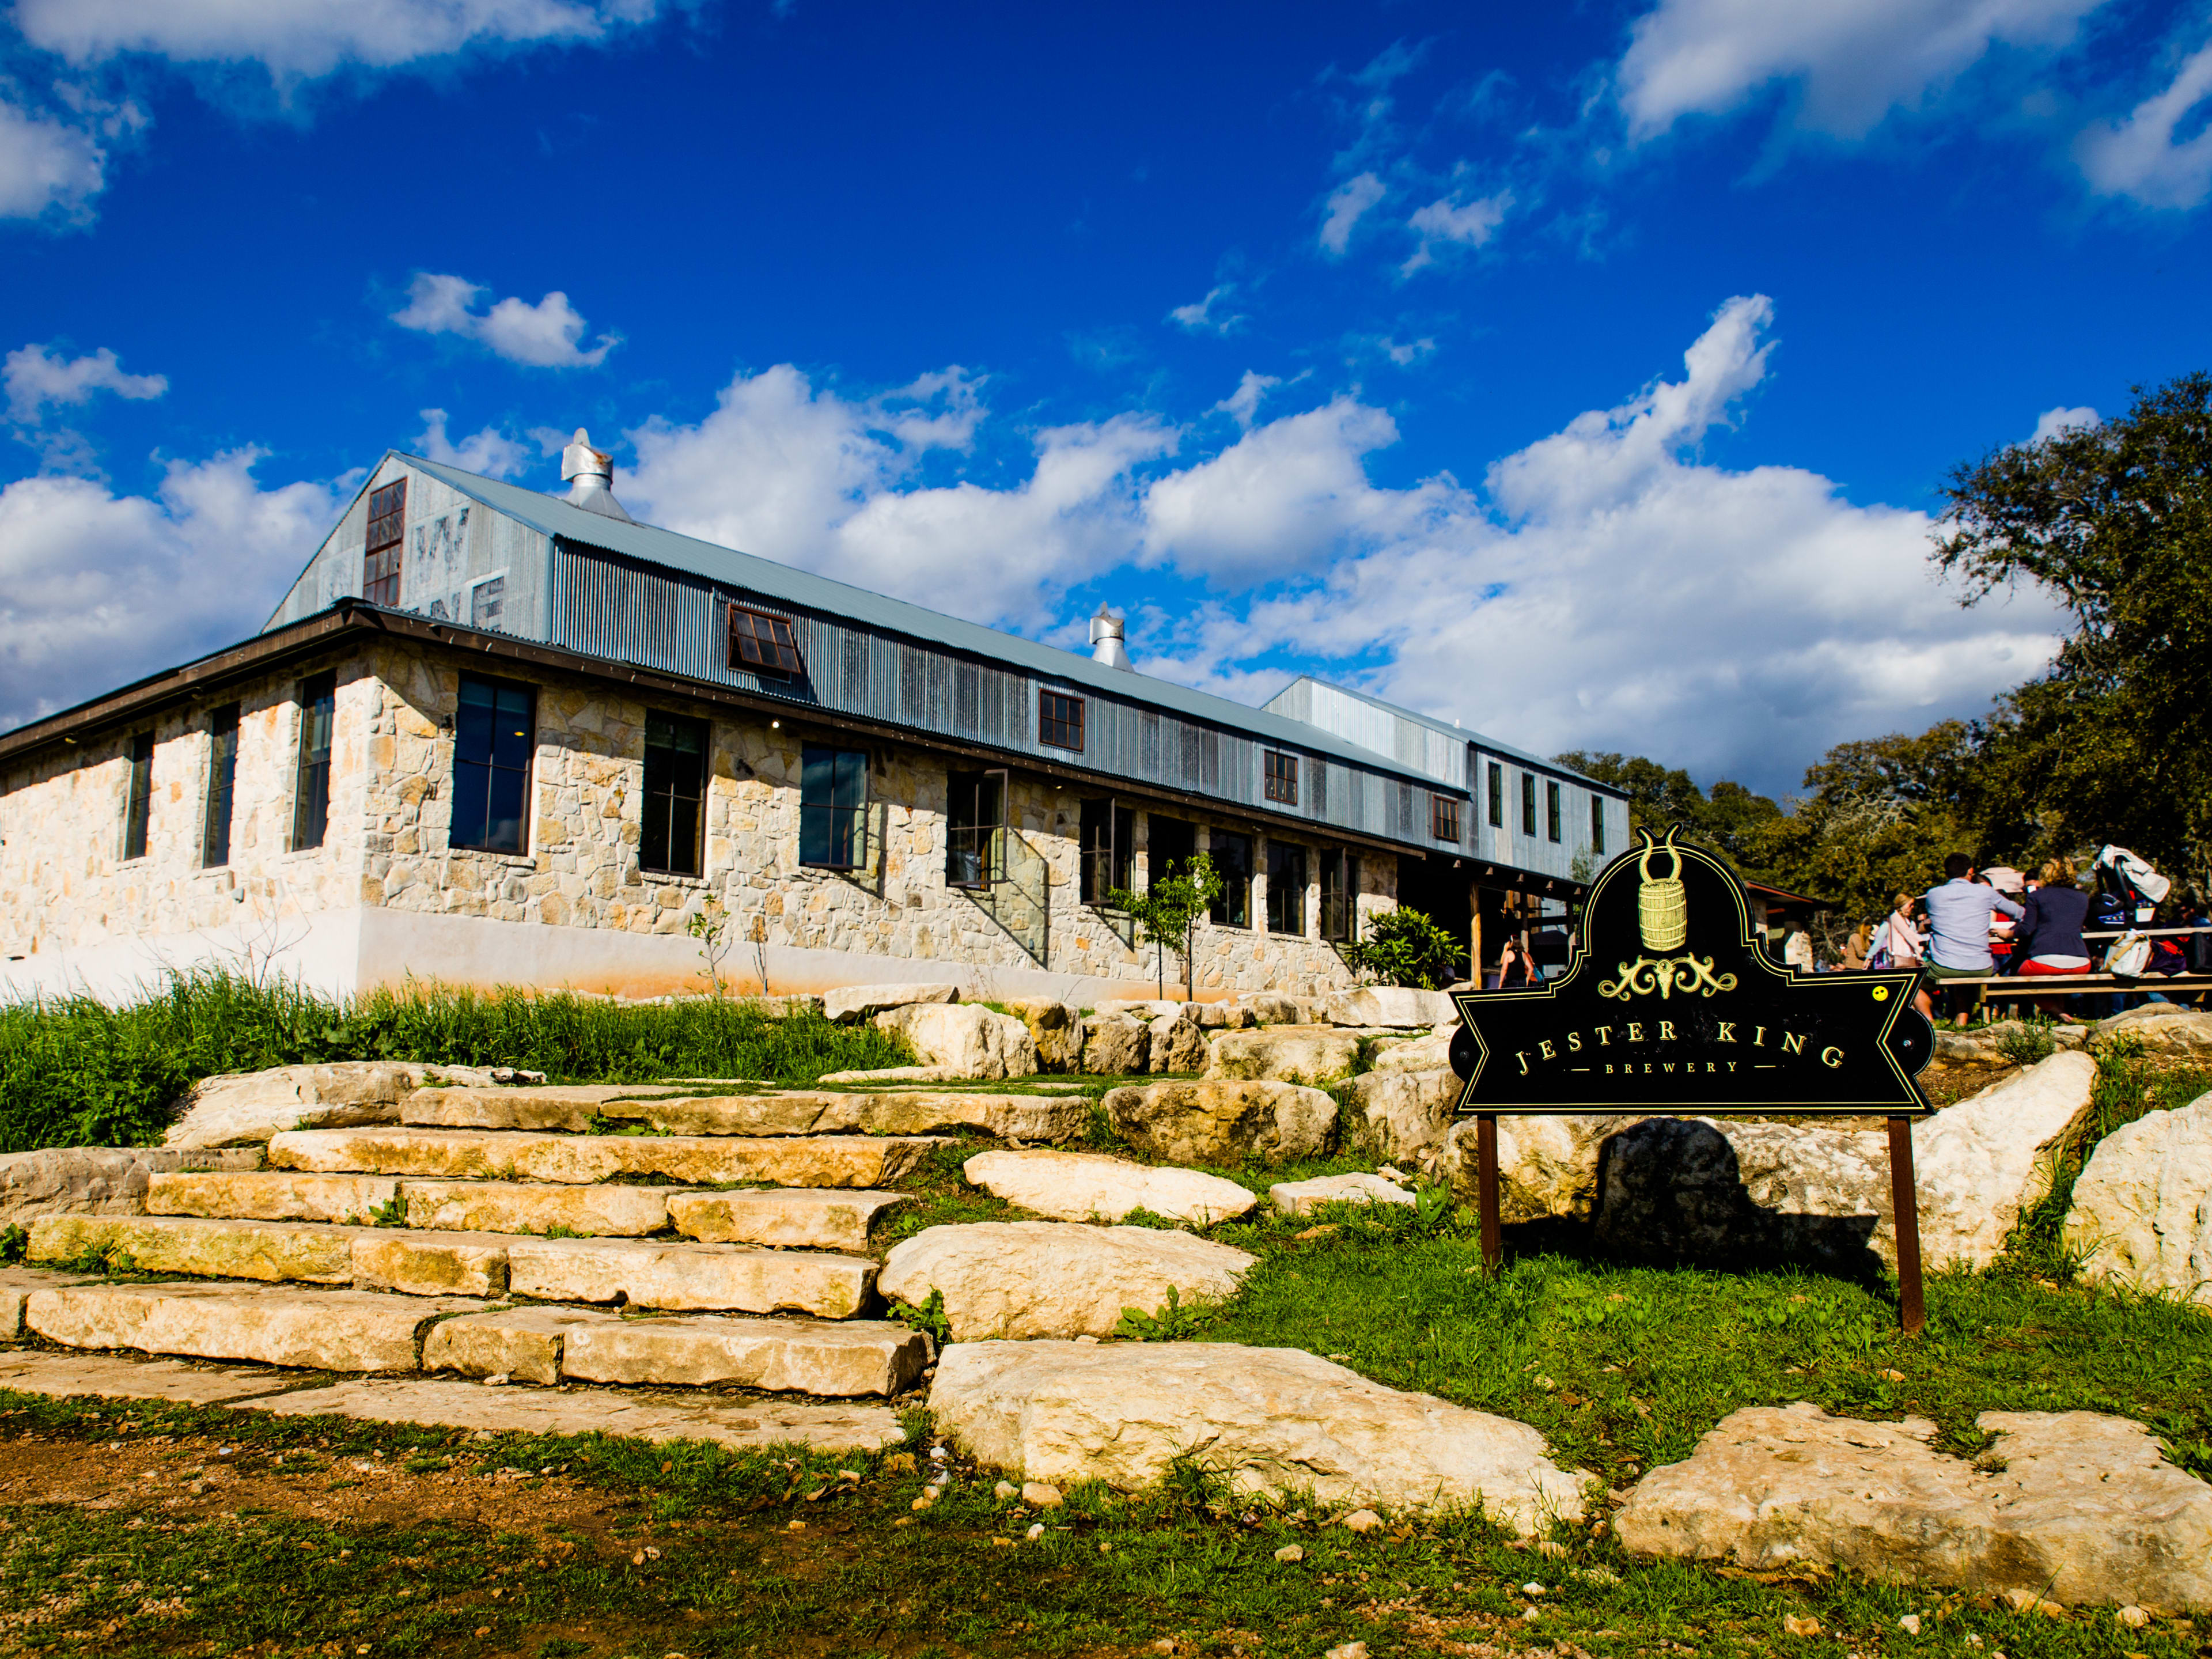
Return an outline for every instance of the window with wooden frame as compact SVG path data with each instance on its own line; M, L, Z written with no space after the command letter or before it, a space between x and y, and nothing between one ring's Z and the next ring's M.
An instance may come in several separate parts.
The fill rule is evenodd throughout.
M1491 827L1502 829L1504 825L1504 768L1500 763L1492 762L1486 763L1488 821Z
M1359 884L1359 861L1357 856L1338 848L1321 854L1321 888L1320 930L1322 939L1331 942L1349 942L1357 936L1357 898Z
M1537 834L1537 805L1536 779L1533 774L1524 772L1521 776L1522 793L1522 834L1533 838Z
M1298 800L1298 783L1297 757L1291 754L1272 750L1262 750L1264 798L1270 802L1295 805Z
M1039 716L1039 740L1042 744L1081 752L1085 748L1085 702L1083 698L1045 687L1040 690Z
M1281 842L1271 837L1267 843L1267 872L1266 904L1267 931L1275 933L1303 936L1305 931L1307 854L1304 848Z
M641 871L696 877L702 873L702 841L709 732L708 721L647 711L643 763L643 793L639 860Z
M1216 925L1242 928L1249 926L1249 904L1253 868L1253 844L1250 836L1217 830L1210 832L1208 852L1210 860L1223 884L1223 890L1210 909L1211 919Z
M464 675L460 680L454 743L454 791L450 847L520 855L526 850L532 765L534 750L534 691L529 686Z
M1604 801L1602 797L1593 794L1590 799L1590 837L1591 849L1594 854L1603 854L1606 850L1606 841Z
M314 675L302 681L299 686L300 721L295 769L295 814L290 847L295 852L321 847L327 828L335 700L335 672Z
M1431 831L1433 839L1456 844L1462 840L1461 804L1457 798L1440 793L1431 793Z
M233 820L236 763L240 711L238 704L229 704L212 711L210 717L210 762L204 800L202 868L217 868L228 864Z
M144 858L148 854L151 793L151 768L155 740L151 732L135 734L131 740L122 856L125 861Z
M1563 803L1561 785L1556 781L1547 781L1547 837L1549 842L1558 843L1563 841Z
M802 746L802 762L799 860L802 866L837 870L859 869L866 864L868 755L865 752L806 744Z
M764 676L784 678L801 678L805 671L790 619L734 604L729 607L730 664L734 668L748 669Z
M368 603L395 608L398 604L405 517L406 481L404 477L370 492L362 597Z
M1129 890L1134 846L1134 810L1108 798L1081 801L1079 890L1082 903L1103 907L1113 890Z

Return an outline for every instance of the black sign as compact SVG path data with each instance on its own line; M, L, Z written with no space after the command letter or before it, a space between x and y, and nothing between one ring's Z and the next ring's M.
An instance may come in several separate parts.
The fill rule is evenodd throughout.
M1746 891L1725 865L1670 832L1662 843L1643 831L1642 844L1617 858L1595 878L1565 974L1528 988L1454 994L1463 1020L1449 1053L1463 1084L1456 1108L1461 1114L1768 1110L1909 1115L1932 1110L1914 1079L1933 1054L1933 1030L1913 1006L1914 971L1800 973L1769 957L1755 939Z

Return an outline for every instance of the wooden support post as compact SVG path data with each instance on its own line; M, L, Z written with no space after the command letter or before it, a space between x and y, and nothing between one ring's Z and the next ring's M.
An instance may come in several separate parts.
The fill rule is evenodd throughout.
M1476 1119L1480 1233L1483 1265L1486 1273L1494 1277L1502 1265L1499 1180L1496 1114L1478 1114Z
M1917 1335L1923 1331L1925 1321L1917 1208L1917 1187L1912 1160L1911 1120L1902 1116L1889 1116L1887 1124L1899 1288L1899 1327L1905 1335Z

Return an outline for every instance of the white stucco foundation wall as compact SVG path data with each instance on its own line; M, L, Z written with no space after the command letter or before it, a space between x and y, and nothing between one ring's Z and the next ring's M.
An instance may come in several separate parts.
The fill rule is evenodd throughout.
M271 926L249 916L239 926L174 933L109 938L0 963L0 1004L40 997L91 994L112 1005L142 1000L174 972L213 967L255 977L289 979L328 996L347 995L358 985L363 913L356 910L289 913Z

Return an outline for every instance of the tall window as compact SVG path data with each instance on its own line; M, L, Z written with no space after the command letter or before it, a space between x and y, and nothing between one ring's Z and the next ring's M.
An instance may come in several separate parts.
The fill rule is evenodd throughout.
M525 849L532 763L534 748L534 692L528 686L464 675L461 678L454 749L454 799L450 846L520 855Z
M1501 763L1493 762L1486 764L1488 819L1491 827L1502 829L1504 824L1504 769Z
M1298 784L1296 757L1279 751L1263 750L1264 795L1267 801L1295 805L1298 799Z
M787 618L733 605L730 608L730 658L732 666L747 668L768 677L787 678L801 676L805 671L793 625Z
M1178 870L1188 868L1194 855L1196 842L1194 827L1187 822L1153 813L1147 817L1147 884L1164 880Z
M210 763L204 799L202 866L207 868L223 867L228 861L232 824L240 715L239 705L232 704L213 710L210 718Z
M953 771L948 774L947 836L945 878L948 886L973 890L988 889L994 877L994 855L999 850L998 833L1002 824L1001 806L1006 774L1000 771L975 772Z
M1210 910L1211 919L1218 925L1239 927L1249 927L1249 892L1252 873L1252 843L1249 836L1216 830L1210 835L1209 859L1223 883L1223 891Z
M1590 798L1590 842L1593 854L1603 854L1606 849L1604 802L1602 797L1593 794Z
M304 679L298 689L301 712L295 775L295 808L291 847L295 852L322 846L328 821L331 744L334 724L335 673L326 672Z
M1523 772L1521 776L1522 793L1522 834L1533 838L1537 834L1537 781L1533 774Z
M1042 744L1081 752L1085 747L1085 705L1082 698L1049 689L1040 689L1039 739Z
M1304 936L1305 925L1306 848L1284 843L1271 838L1267 843L1266 902L1267 927L1271 933Z
M867 772L866 752L810 745L802 747L800 862L808 866L834 869L856 869L864 863Z
M126 860L145 858L148 851L151 792L151 764L155 743L152 732L134 734L131 741L128 781L124 828L123 858Z
M1321 937L1330 942L1348 942L1355 937L1357 895L1359 883L1359 865L1357 856L1339 849L1321 854Z
M709 732L708 722L648 711L646 729L643 780L644 795L640 866L645 871L695 876L701 874L702 817Z
M1457 844L1462 837L1461 805L1457 798L1440 793L1431 793L1432 838Z
M364 562L362 598L371 604L396 607L398 602L405 512L406 480L403 477L370 493Z
M1548 780L1546 786L1547 798L1547 835L1549 841L1557 844L1563 840L1563 810L1562 788L1559 782Z
M1134 839L1134 811L1109 799L1085 800L1081 803L1080 843L1081 902L1093 905L1103 904L1111 889L1128 890Z

